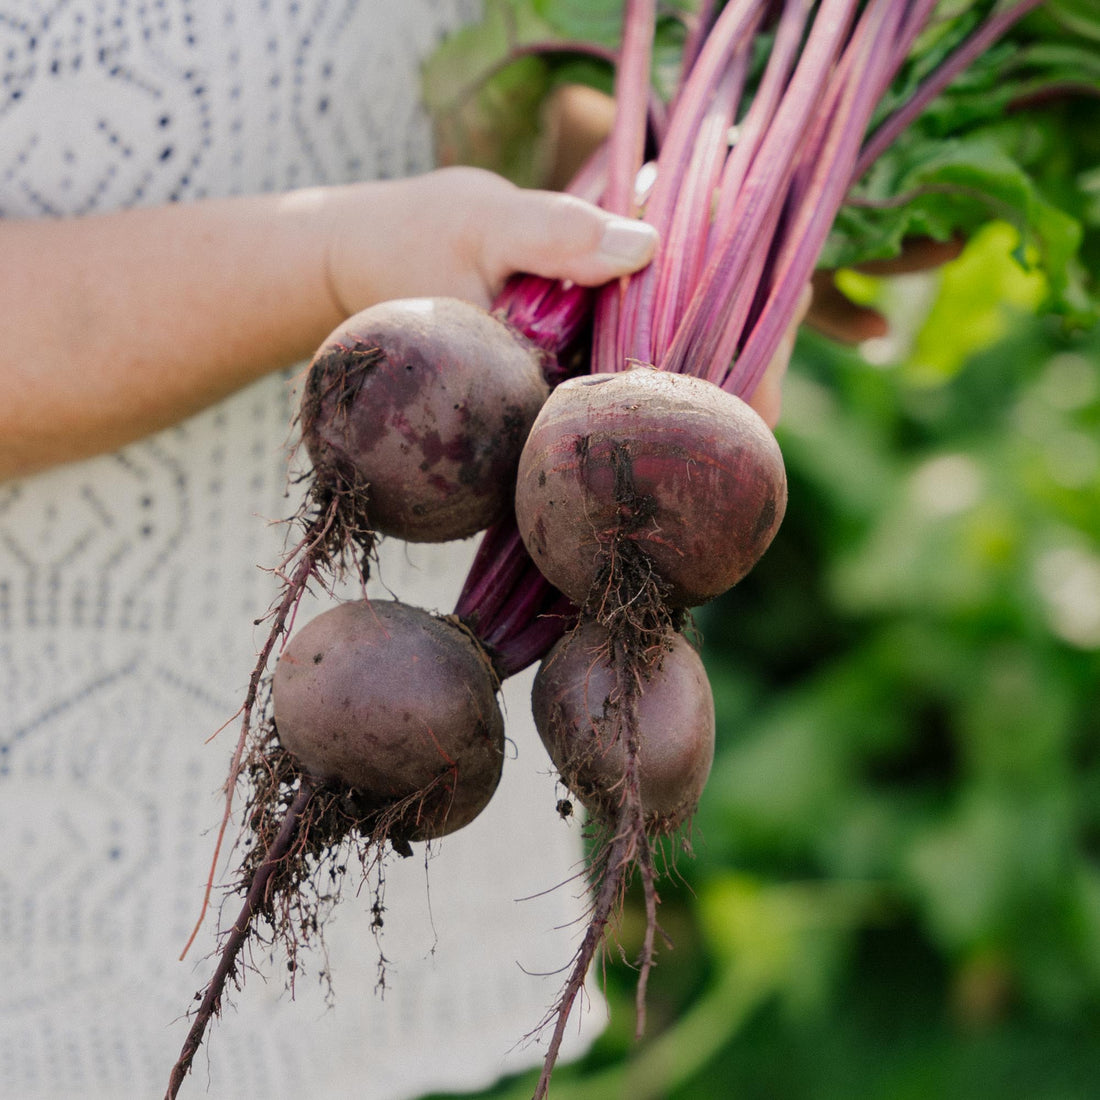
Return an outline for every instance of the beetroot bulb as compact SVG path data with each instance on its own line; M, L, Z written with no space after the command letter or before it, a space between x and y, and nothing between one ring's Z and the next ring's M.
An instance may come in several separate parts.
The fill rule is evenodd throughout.
M653 580L671 607L694 607L726 591L750 570L770 543L782 520L787 498L785 470L777 442L763 421L744 401L699 378L638 367L624 372L588 375L560 385L538 415L520 460L516 496L517 522L530 554L548 579L579 605L605 602L605 587L630 582L614 575L616 567L633 559ZM620 598L629 602L638 594L627 589Z
M693 815L711 769L715 740L715 713L709 681L698 653L682 634L672 633L664 639L633 702L622 695L615 664L614 643L607 629L589 618L562 639L542 661L532 689L532 707L537 729L564 783L595 819L612 825L627 795L628 737L636 736L637 768L634 777L647 833L659 835L673 832Z
M503 517L511 508L510 486L525 437L549 390L542 374L545 357L530 340L489 312L454 298L387 301L356 314L337 328L314 355L305 384L301 410L302 439L312 464L313 492L319 500L343 499L361 527L409 541L441 542L473 535Z
M498 785L504 756L504 723L496 698L498 680L479 643L457 624L397 601L357 600L341 603L317 616L295 633L279 658L272 685L273 718L279 741L297 759L312 779L349 790L367 831L384 829L384 837L399 845L438 838L469 823L486 805Z

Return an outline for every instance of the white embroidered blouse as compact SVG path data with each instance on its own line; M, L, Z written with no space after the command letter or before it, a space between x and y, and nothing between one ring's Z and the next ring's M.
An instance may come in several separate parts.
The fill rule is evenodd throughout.
M0 487L0 1095L27 1099L159 1097L188 1026L183 1017L212 970L213 919L186 961L176 961L199 909L235 728L207 740L238 708L260 638L253 622L271 603L284 529L273 522L293 512L286 447L292 410L285 379L270 378L172 429L112 454ZM418 64L444 33L476 15L477 0L0 0L0 217L53 217L210 196L413 173L430 166L430 134L417 99ZM183 1092L231 1100L368 1096L375 1100L478 1087L541 1058L541 1049L522 1042L557 996L565 966L580 936L579 826L558 820L553 773L529 722L528 674L509 683L505 701L511 750L502 786L486 814L430 855L387 864L386 919L380 946L371 934L369 892L344 897L328 930L328 958L308 958L291 1001L279 963L263 956L212 1030ZM379 590L449 612L474 544L387 548ZM603 1017L597 1006L568 1036L572 1053L582 1049ZM375 992L380 949L387 959L385 998ZM316 972L329 969L335 995L328 1005Z

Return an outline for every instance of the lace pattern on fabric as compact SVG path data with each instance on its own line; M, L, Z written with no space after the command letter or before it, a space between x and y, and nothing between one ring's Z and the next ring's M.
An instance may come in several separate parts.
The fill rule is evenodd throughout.
M261 634L253 623L269 605L285 533L278 520L294 512L286 446L293 405L287 379L272 377L177 427L112 454L0 486L0 830L6 848L0 872L0 1094L25 1098L159 1096L187 1027L182 1015L211 970L212 920L186 963L175 961L199 908L234 728L206 741L238 708ZM419 61L446 32L477 13L475 2L318 0L0 0L0 217L54 217L211 196L411 173L430 166L430 135L416 98ZM583 891L579 880L544 893L579 870L578 830L557 820L552 772L527 718L529 677L508 686L506 705L514 753L490 810L472 826L441 843L439 854L388 865L382 949L388 961L385 999L375 994L379 948L370 931L369 894L342 901L312 974L298 977L292 1004L274 962L258 954L257 970L214 1027L188 1089L229 1100L301 1096L397 1098L435 1089L473 1089L540 1056L519 1042L555 998L559 979L531 976L560 968L572 953ZM448 612L473 546L386 548L375 589ZM336 996L329 1006L315 972L330 968ZM598 1021L572 1033L573 1050L582 1048Z

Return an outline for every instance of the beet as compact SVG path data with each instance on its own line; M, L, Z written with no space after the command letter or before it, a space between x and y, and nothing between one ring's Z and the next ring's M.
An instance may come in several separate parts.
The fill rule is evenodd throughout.
M608 631L593 620L584 620L544 658L533 684L532 708L537 728L550 757L570 790L592 815L613 822L624 797L629 724L637 741L639 795L648 833L656 834L672 832L693 813L710 771L715 744L715 716L712 692L700 656L682 634L670 634L650 665L633 702L633 715L628 714L613 656L615 651Z
M302 441L313 467L308 492L293 519L301 534L277 568L282 591L260 622L268 624L239 713L240 732L227 777L225 803L200 914L184 951L193 943L207 910L238 783L248 780L239 875L242 908L221 946L215 974L199 996L194 1020L171 1074L168 1096L175 1096L231 981L240 981L242 956L260 921L285 948L292 974L298 950L324 925L319 913L334 895L316 886L323 871L336 884L346 871L343 854L350 848L367 879L376 874L376 905L381 906L382 862L390 850L410 857L411 842L433 840L467 824L484 808L498 785L504 753L503 722L496 700L499 678L481 642L454 615L448 621L397 603L349 603L318 617L287 643L266 693L268 665L310 587L327 590L349 574L366 583L378 534L414 541L448 541L511 522L515 469L525 436L549 390L543 372L556 368L550 330L576 333L576 327L545 321L538 344L495 315L454 299L408 299L370 307L339 326L318 349L305 380L299 419ZM491 644L501 670L513 671L536 658L524 636L513 643L497 629Z
M545 353L510 326L480 308L453 298L393 300L368 308L339 325L313 357L303 394L301 410L302 436L320 492L343 493L362 514L358 526L410 541L443 541L466 537L491 525L509 511L515 467L528 430L549 391L543 376Z
M516 516L526 547L549 581L582 606L620 558L633 553L660 579L669 605L689 608L725 592L748 572L770 544L786 507L786 478L779 446L761 418L743 401L702 379L639 367L628 371L575 378L558 386L535 421L522 454L517 475Z
M427 840L450 833L471 821L486 805L499 783L504 753L503 720L496 698L497 680L478 642L457 624L397 601L357 601L338 604L310 621L292 637L277 662L272 688L275 729L282 744L314 779L353 788L357 805L366 816L408 804L388 831L401 842Z

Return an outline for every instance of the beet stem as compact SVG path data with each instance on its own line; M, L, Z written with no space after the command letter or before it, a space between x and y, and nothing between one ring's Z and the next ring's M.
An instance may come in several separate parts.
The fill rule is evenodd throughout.
M682 93L687 79L697 60L704 43L711 32L716 16L717 0L700 0L693 13L685 13L683 19L688 31L682 53L679 83L672 102L674 108Z
M743 45L750 43L760 16L760 6L748 0L739 0L724 9L703 46L671 118L668 133L659 153L657 178L646 211L645 220L657 228L661 242L656 260L627 283L612 359L598 365L600 370L624 370L633 361L655 365L664 350L654 346L653 331L659 283L666 278L685 244L670 233L677 210L682 208L681 191L699 153L700 135L713 112L724 113L725 103L715 99L732 69L734 73L734 85L727 89L727 96L738 91L736 72ZM709 218L710 196L705 197L702 214ZM727 120L720 136L724 142ZM731 114L736 103L729 104Z
M624 216L633 216L637 213L635 201L635 184L644 159L646 131L645 107L650 95L652 51L656 22L656 0L628 0L623 18L622 45L615 82L616 114L609 140L608 186L603 201L604 208ZM596 300L592 357L595 370L612 370L616 361L618 322L622 289L621 280L610 284L599 293Z
M577 610L567 598L548 587L548 598L553 601L533 621L492 648L494 667L502 679L515 675L543 657L559 639L576 619Z
M935 97L957 76L1021 18L1042 4L1044 0L1021 0L1013 6L992 12L968 40L938 66L917 91L882 124L863 148L853 173L853 182L861 177L874 162ZM928 19L926 15L916 30L921 30Z
M610 212L629 217L635 214L634 190L636 178L643 162L651 71L652 50L656 21L656 0L628 0L623 27L622 44L616 78L617 116L609 140L610 148L609 179L604 205Z
M624 760L621 798L616 816L616 830L598 873L599 888L590 912L588 925L563 991L554 1009L555 1024L533 1100L544 1100L572 1009L584 985L589 968L602 943L612 914L621 902L630 873L637 867L642 876L647 922L638 967L639 973L636 990L636 1037L640 1037L645 1027L645 1001L649 976L653 963L659 899L656 889L656 873L651 842L647 834L641 793L637 707L644 657L633 657L629 648L612 641L612 654L616 683L618 737L623 738Z
M555 1009L555 1025L534 1094L533 1100L544 1100L573 1006L584 985L589 968L603 940L604 932L621 894L633 847L632 829L622 829L611 845L600 880L600 888L591 910L588 925L565 987Z
M513 589L509 599L494 618L486 638L494 647L499 647L525 628L539 612L546 600L547 593L550 587L533 563L530 563Z
M485 532L454 608L454 614L463 619L469 619L480 637L485 637L501 608L514 590L530 561L519 534L514 518L510 516Z
M288 853L296 835L304 811L314 792L312 785L303 777L294 799L287 810L279 831L253 875L241 911L220 950L218 966L206 989L201 1003L170 1076L166 1100L174 1100L201 1044L207 1026L219 1010L226 984L235 973L238 957L247 941L253 917L261 907L271 879L279 864Z
M799 149L813 122L822 87L826 86L856 9L854 0L826 0L818 11L775 113L769 120L751 165L740 183L726 238L716 249L683 323L660 365L665 368L707 375L711 364L729 363L729 351L719 346L730 327L729 317L737 307L743 312L756 295L756 288L745 283L744 273L755 255L760 272L759 253L768 249L796 167Z
M277 640L287 631L287 622L298 606L310 580L317 570L318 554L334 524L339 502L335 498L326 510L309 523L305 536L290 558L299 553L300 557L291 577L284 577L283 595L270 613L271 625L268 636L258 655L240 712L240 732L225 785L225 806L217 834L201 908L193 929L179 957L184 958L195 940L207 913L221 851L232 812L233 801L251 726L252 714L266 667Z
M836 85L825 93L830 100L832 118L812 164L812 175L780 249L773 284L766 303L744 345L733 371L722 385L741 396L753 393L791 320L805 284L809 279L847 189L863 132L876 101L865 89L876 90L894 69L881 44L895 34L900 11L888 0L868 4L839 67L843 73Z

